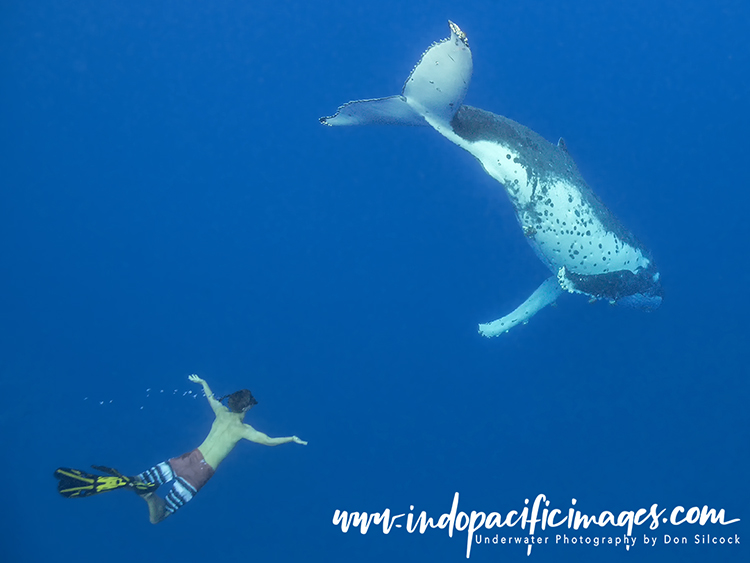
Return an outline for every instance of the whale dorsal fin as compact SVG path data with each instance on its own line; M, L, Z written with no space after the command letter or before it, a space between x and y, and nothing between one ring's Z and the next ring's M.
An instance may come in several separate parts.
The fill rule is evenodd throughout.
M566 144L563 138L564 137L560 137L557 144L558 148L562 149L565 153L569 154L569 152Z

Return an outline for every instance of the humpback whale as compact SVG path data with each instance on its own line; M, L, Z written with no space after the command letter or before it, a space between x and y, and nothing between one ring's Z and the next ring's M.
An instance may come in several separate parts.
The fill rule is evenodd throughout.
M326 126L347 126L372 124L430 126L445 137L474 156L490 176L502 184L513 206L523 233L537 255L552 273L522 304L509 314L491 322L479 325L479 332L486 337L497 336L526 321L565 292L587 295L591 301L605 300L610 303L650 310L658 308L662 300L660 275L649 252L615 217L587 185L561 138L555 146L528 128L505 117L463 104L472 75L472 57L466 34L454 22L449 22L451 36L430 46L409 75L400 95L348 102L332 116L319 119Z

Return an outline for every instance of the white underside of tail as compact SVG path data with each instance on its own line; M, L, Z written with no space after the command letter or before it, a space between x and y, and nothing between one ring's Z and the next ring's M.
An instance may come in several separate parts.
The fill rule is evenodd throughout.
M341 106L333 116L321 118L321 123L331 126L367 125L371 124L420 126L426 124L425 117L448 124L459 109L468 90L473 66L471 54L465 34L454 24L450 22L451 36L445 40L435 43L426 51L405 82L401 95L375 99L354 101Z

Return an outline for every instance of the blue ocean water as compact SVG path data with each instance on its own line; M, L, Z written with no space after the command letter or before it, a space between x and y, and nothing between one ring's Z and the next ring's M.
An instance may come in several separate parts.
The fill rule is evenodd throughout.
M518 511L542 494L565 515L572 504L586 514L696 506L723 509L730 524L635 526L633 547L556 542L556 536L622 538L624 527L536 530L547 545L473 545L471 561L748 561L746 545L695 544L695 535L749 539L748 377L748 185L746 165L750 86L750 7L742 1L426 2L73 2L6 2L0 13L0 213L2 320L0 324L4 508L0 517L2 561L202 561L217 557L268 561L465 561L467 532L436 529L410 534L403 528L342 531L332 523L335 510L435 516L448 512L458 491L461 511ZM448 35L448 18L467 32L475 61L467 103L520 121L553 142L562 135L585 178L612 211L653 251L666 289L663 307L648 314L565 295L522 327L488 341L475 328L512 310L549 274L525 242L505 194L473 158L427 128L323 128L317 121L348 100L396 94L426 46ZM149 525L145 503L123 491L79 500L58 497L52 473L57 466L110 465L129 475L198 446L210 427L213 413L186 376L198 372L220 395L248 386L259 401L245 421L272 436L298 435L310 443L272 448L241 442L192 503L158 526ZM483 532L483 536L528 537L521 524ZM665 545L665 535L687 538L688 545ZM644 534L658 539L656 546L643 546Z

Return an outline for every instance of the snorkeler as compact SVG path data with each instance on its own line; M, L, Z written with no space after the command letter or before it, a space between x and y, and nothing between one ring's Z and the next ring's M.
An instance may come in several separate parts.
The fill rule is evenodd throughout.
M60 468L55 471L55 477L59 478L58 491L64 496L70 498L89 496L120 488L132 489L148 503L150 523L159 523L190 501L213 475L217 467L243 438L262 445L272 446L292 442L304 445L308 444L296 436L277 438L272 438L243 422L245 415L257 402L249 390L242 390L216 400L207 382L196 375L189 375L190 381L201 384L210 405L216 416L209 433L204 442L193 451L160 463L135 477L125 477L116 470L102 466L91 466L109 476L93 475L76 469ZM156 488L171 481L173 485L164 499L155 494ZM220 403L226 397L228 408Z

